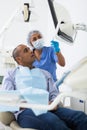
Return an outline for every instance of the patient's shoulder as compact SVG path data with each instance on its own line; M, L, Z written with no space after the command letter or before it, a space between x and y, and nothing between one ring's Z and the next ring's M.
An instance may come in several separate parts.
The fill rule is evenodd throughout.
M4 77L5 77L9 76L14 77L15 74L18 68L18 67L11 69L7 70L7 71Z
M47 71L43 69L40 69L47 79L48 78L52 78L51 74Z

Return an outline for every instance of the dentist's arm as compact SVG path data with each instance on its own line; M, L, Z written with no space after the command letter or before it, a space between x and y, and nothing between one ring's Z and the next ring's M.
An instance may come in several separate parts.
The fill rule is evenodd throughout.
M58 64L61 66L65 66L65 59L61 52L60 48L59 47L59 42L52 40L51 43L52 48L53 47L58 58Z

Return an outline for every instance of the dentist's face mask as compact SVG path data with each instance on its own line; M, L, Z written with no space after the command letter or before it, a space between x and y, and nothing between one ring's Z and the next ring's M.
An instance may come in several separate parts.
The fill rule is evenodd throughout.
M44 45L44 41L43 38L39 38L41 39L37 39L36 41L32 42L32 46L33 45L35 49L42 49Z

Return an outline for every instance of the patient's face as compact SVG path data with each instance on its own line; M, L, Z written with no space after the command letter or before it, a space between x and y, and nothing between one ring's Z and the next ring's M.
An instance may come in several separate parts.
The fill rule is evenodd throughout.
M30 49L30 48L25 45L22 45L18 47L19 51L19 64L23 65L24 66L28 66L28 65L33 63L35 59L35 55L34 54Z

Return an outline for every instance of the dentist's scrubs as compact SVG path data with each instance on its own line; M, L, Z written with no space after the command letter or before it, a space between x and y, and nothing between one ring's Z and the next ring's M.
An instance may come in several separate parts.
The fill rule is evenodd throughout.
M53 77L54 81L57 81L56 70L57 69L56 64L58 61L57 55L56 55L54 50L53 47L45 47L45 45L42 49L42 53L40 59L40 61L36 60L35 61L33 64L34 66L48 71L50 74L51 72L51 74Z
M25 109L21 111L23 112L18 113L17 120L21 127L26 128L36 128L40 130L87 130L87 116L84 112L72 110L70 109L58 107L58 109L54 111L49 111L46 113L44 113L40 115L36 116L34 112L30 109ZM16 90L15 74L18 68L18 67L12 71L9 71L6 76L5 76L3 81L2 88L4 90ZM47 84L47 90L49 93L49 101L53 101L58 94L58 91L55 86L53 86L54 83L51 76L47 71L41 70L42 72L45 76Z

